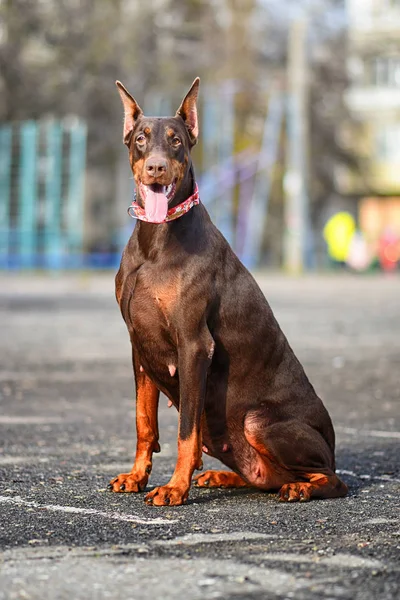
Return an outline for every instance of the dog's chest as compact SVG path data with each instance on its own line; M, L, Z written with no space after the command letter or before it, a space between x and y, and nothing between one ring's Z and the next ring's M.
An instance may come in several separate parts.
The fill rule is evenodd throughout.
M155 281L148 275L147 277L138 278L132 293L129 318L132 340L138 352L142 362L161 372L168 370L168 366L177 361L177 337L174 317L179 295L179 286L176 280Z
M148 275L142 277L138 277L133 292L133 304L141 310L134 310L134 320L139 327L146 326L160 326L164 329L166 326L169 330L174 327L172 323L175 311L179 301L179 282L176 278L162 280L150 271Z

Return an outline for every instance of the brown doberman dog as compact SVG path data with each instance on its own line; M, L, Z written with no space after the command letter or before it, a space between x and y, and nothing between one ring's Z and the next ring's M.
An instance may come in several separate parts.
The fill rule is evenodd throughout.
M197 78L173 118L148 118L121 83L116 81L125 111L123 139L129 150L129 158L137 189L137 197L130 211L139 220L124 251L116 280L116 296L131 339L136 391L137 448L134 465L130 473L121 474L110 481L109 488L116 492L139 492L145 490L152 468L152 453L160 451L157 413L160 390L179 411L177 464L169 483L151 490L145 497L146 503L159 506L184 504L187 500L194 470L202 470L202 451L220 460L232 471L207 471L194 479L199 487L234 487L251 486L266 490L279 490L279 500L288 502L345 496L348 488L335 474L334 433L330 417L289 345L258 285L214 225L199 199L190 152L198 137L197 99L200 82Z

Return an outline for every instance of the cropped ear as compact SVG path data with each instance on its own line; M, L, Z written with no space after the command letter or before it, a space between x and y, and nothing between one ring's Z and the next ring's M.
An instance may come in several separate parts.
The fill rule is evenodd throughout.
M139 116L143 114L143 112L140 107L135 100L129 93L119 80L117 80L116 83L124 108L124 118L123 141L126 145L129 145L134 127L135 123Z
M194 81L189 91L182 102L175 115L180 117L184 120L192 145L196 144L199 132L198 121L197 100L199 89L200 79L198 76Z

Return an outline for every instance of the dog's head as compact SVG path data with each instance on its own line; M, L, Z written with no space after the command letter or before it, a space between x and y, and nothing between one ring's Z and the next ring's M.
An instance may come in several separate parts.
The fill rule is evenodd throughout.
M153 222L162 222L165 218L169 206L175 205L180 192L186 185L189 174L190 160L190 151L197 141L198 135L198 124L197 101L200 79L196 78L177 111L175 116L170 118L146 117L138 104L121 83L117 80L116 84L124 106L124 119L123 140L129 150L130 163L140 198L138 199Z

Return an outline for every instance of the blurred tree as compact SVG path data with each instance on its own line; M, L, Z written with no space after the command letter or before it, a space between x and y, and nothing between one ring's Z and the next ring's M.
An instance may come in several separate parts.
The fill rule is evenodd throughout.
M36 78L40 73L40 59L32 60L30 50L41 29L41 22L38 7L28 0L3 0L0 4L0 116L3 121L28 116L36 116L42 109L42 98L37 96L41 93L35 86Z
M351 122L351 117L344 101L344 93L349 83L346 68L347 45L345 32L341 31L338 35L325 41L313 54L310 82L310 98L309 107L310 129L310 179L311 218L314 225L320 221L326 208L326 204L336 192L336 181L335 174L338 167L345 165L353 170L359 171L363 166L360 158L340 134L340 124Z

